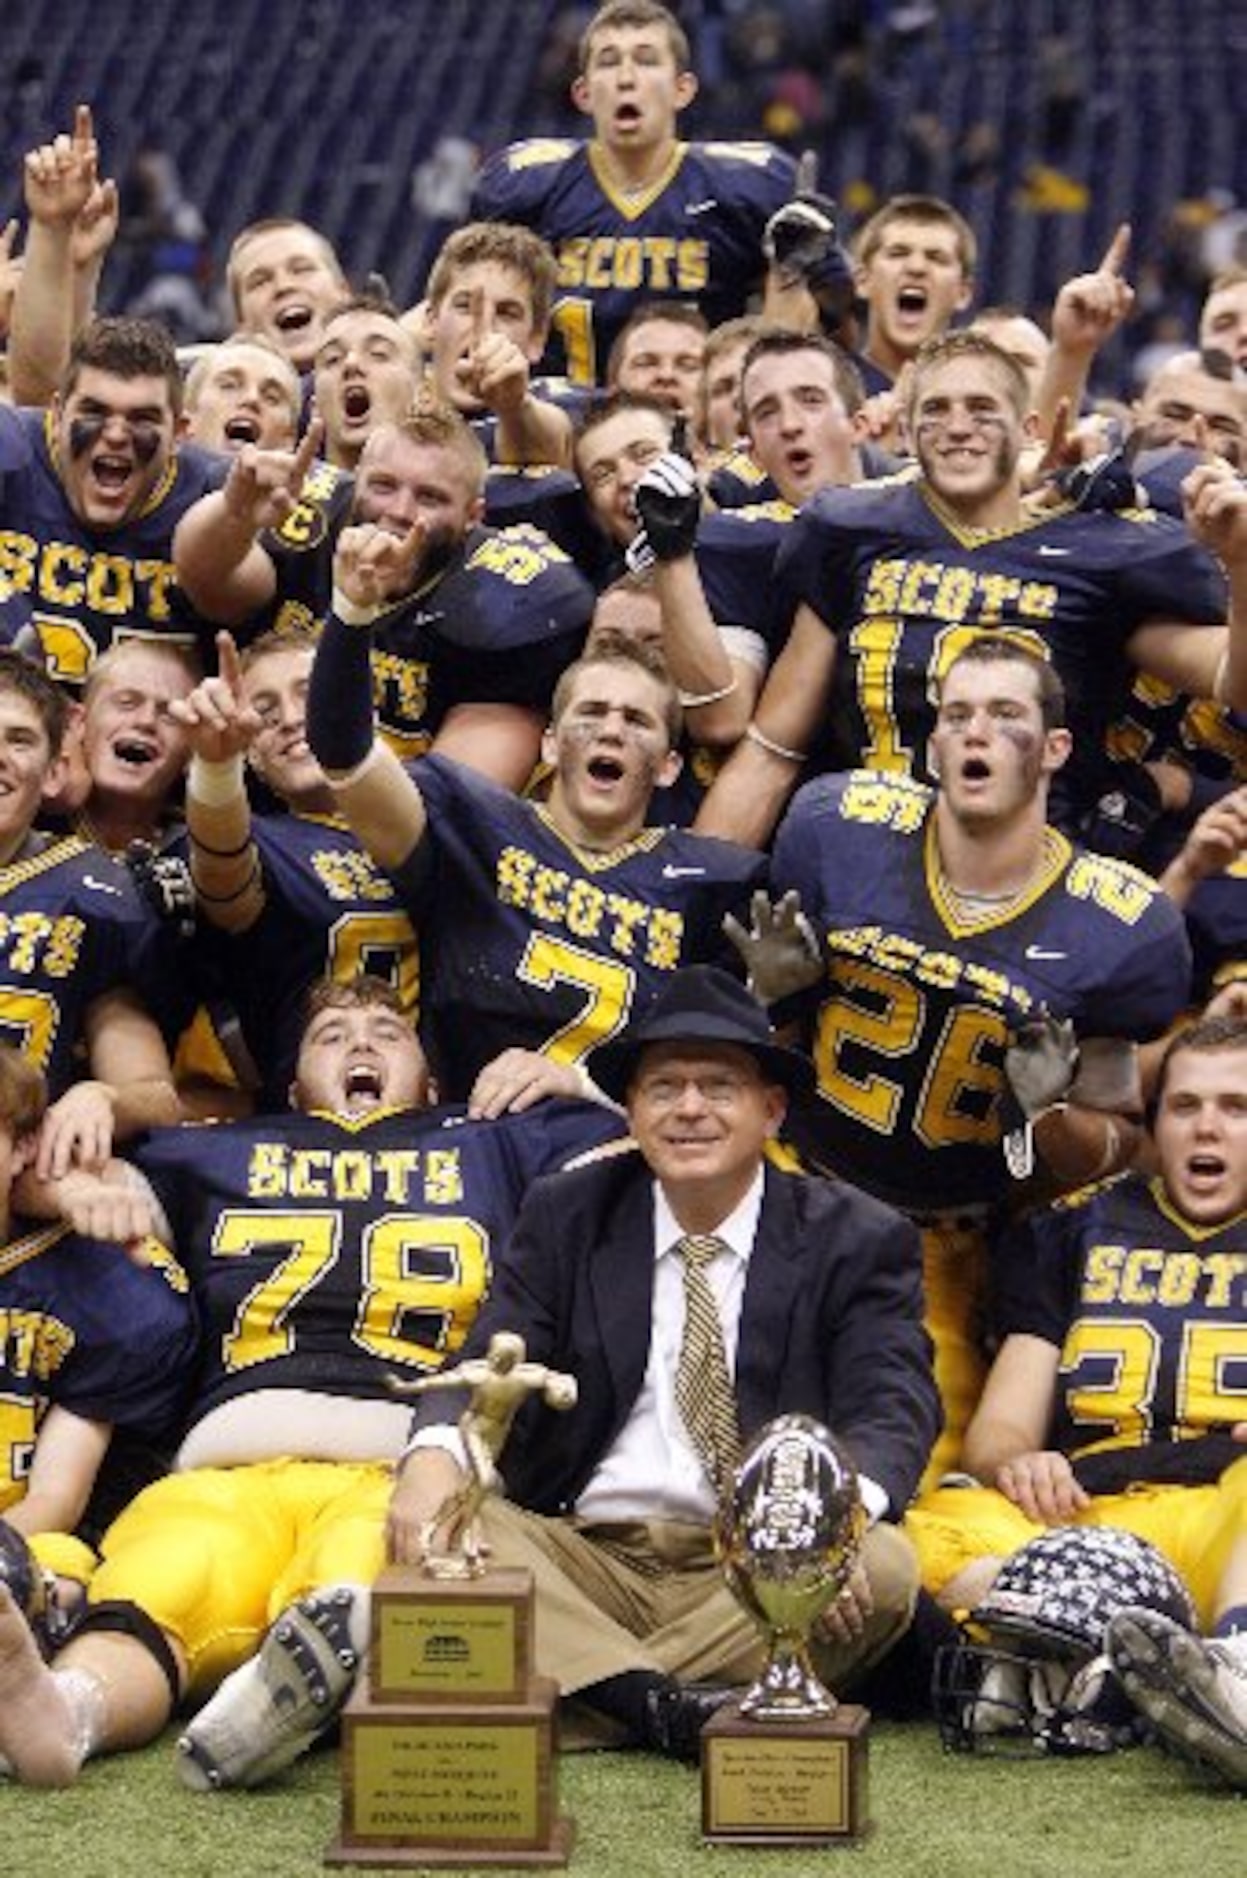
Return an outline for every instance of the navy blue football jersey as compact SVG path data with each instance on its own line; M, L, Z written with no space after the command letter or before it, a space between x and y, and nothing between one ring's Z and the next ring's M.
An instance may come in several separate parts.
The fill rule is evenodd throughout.
M604 383L610 348L630 313L642 302L675 300L698 305L711 327L745 312L747 296L763 275L762 238L766 222L794 193L797 169L792 159L766 143L676 143L668 167L642 196L625 196L613 189L596 144L565 139L531 139L511 145L485 162L470 207L470 218L518 223L533 229L553 247L558 261L558 291L553 314L554 341L546 365L578 386Z
M192 1380L196 1346L196 1325L184 1272L163 1246L149 1240L145 1249L151 1265L137 1266L120 1247L81 1237L60 1224L25 1229L0 1249L0 1513L24 1496L42 1418L54 1404L82 1418L155 1438L173 1431Z
M83 1071L75 1053L82 1041L87 1009L96 998L117 988L134 990L166 1032L174 1030L182 1014L172 937L143 902L125 866L106 852L71 835L63 838L34 837L31 851L0 869L0 1040L16 1048L45 1073L53 1100Z
M415 774L429 814L420 886L409 908L420 939L422 1033L441 1092L453 1100L465 1100L480 1070L506 1047L543 1050L561 1062L577 1062L641 1014L675 969L694 962L739 963L720 929L724 912L744 913L751 891L764 883L766 860L752 851L682 830L648 828L609 854L578 849L557 831L541 804L520 799L461 766L436 756L422 760Z
M388 743L403 757L419 756L426 751L451 708L462 703L504 703L526 707L545 715L559 673L580 653L592 613L593 589L565 551L534 526L521 522L505 529L474 528L444 567L375 623L372 634L372 671L378 724ZM271 621L278 631L316 625L327 615L332 595L332 560L338 536L350 519L351 485L341 472L316 464L296 510L280 528L261 537L277 568L278 592Z
M1195 974L1198 1002L1209 998L1221 985L1247 977L1247 854L1238 858L1223 873L1201 882L1185 910L1195 958Z
M996 1249L997 1326L1002 1336L1015 1333L1037 1337L1060 1350L1055 1419L1048 1445L1070 1455L1194 1437L1247 1421L1247 1220L1241 1215L1216 1229L1187 1222L1173 1206L1159 1180L1131 1175L1094 1187L1033 1215Z
M1043 871L1026 898L993 916L965 920L941 876L935 841L932 790L911 779L860 772L815 780L798 792L776 838L772 870L773 892L796 889L825 951L826 979L818 993L812 1040L819 1092L802 1139L820 1163L894 1204L913 1209L960 1208L998 1199L1008 1186L1001 1150L1004 1048L1018 1027L1045 1009L1086 1035L1146 1039L1161 1034L1187 1004L1191 956L1180 914L1150 879L1125 863L1079 850L1050 828Z
M1209 699L1195 699L1142 672L1135 677L1123 710L1109 729L1109 752L1116 760L1144 762L1173 761L1210 780L1237 783L1247 782L1247 723L1239 715Z
M1066 686L1074 755L1054 781L1051 813L1060 826L1073 825L1110 783L1105 730L1119 713L1132 675L1124 650L1133 632L1148 619L1213 624L1226 618L1226 585L1216 564L1175 521L1149 510L1094 515L1065 510L1029 519L1016 530L986 534L960 529L918 482L899 481L892 485L824 490L804 507L781 552L778 570L792 605L807 603L835 636L837 652L830 708L830 765L925 773L925 752L934 717L932 687L959 651L982 632L1004 631L1051 660Z
M385 1110L355 1121L325 1113L291 1113L224 1125L155 1130L133 1155L160 1198L193 1287L203 1326L203 1355L190 1423L237 1396L268 1388L299 1389L370 1400L389 1397L391 1375L412 1377L438 1368L458 1350L486 1292L521 1198L532 1179L621 1130L618 1118L596 1104L547 1102L523 1114L478 1123L457 1110Z
M27 645L35 635L49 674L69 687L81 687L97 657L118 637L142 634L176 638L193 647L209 634L176 583L171 547L175 526L192 503L224 482L229 459L191 445L180 445L140 516L118 529L99 529L86 526L70 507L57 471L55 429L50 412L0 407L0 641Z
M252 829L263 879L265 907L253 925L239 935L216 933L201 920L198 937L237 1013L247 1047L261 1079L257 1102L263 1112L285 1108L306 1018L305 1001L310 986L322 976L348 982L364 971L390 981L400 993L403 1010L415 1021L419 973L416 937L391 883L344 824L329 816L280 813L253 816Z

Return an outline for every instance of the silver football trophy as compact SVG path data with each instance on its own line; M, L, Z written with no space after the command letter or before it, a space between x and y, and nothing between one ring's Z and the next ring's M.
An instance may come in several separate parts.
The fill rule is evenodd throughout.
M789 1414L771 1421L755 1436L736 1471L715 1523L715 1547L730 1589L765 1637L766 1657L761 1673L741 1700L718 1711L703 1731L703 1835L710 1840L811 1845L854 1839L866 1830L866 1710L839 1702L820 1680L811 1663L810 1638L820 1616L847 1588L859 1556L867 1524L856 1471L845 1449L823 1425L805 1414Z

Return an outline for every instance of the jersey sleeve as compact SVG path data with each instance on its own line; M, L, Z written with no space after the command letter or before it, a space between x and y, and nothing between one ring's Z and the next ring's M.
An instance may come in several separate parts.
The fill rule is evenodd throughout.
M1119 604L1137 625L1151 619L1209 625L1225 621L1229 599L1225 579L1215 559L1190 538L1183 525L1167 517L1154 514L1149 522L1137 524L1138 536L1136 551L1124 558L1119 585Z
M779 551L775 571L778 602L790 619L799 605L807 604L834 633L838 619L847 617L851 596L848 561L842 536L829 500L835 491L820 494L799 513Z
M1016 1334L1032 1336L1061 1349L1075 1305L1072 1267L1077 1258L1077 1240L1081 1209L1063 1206L1035 1213L1006 1232L993 1250L991 1293L992 1328L1000 1339Z
M538 224L549 190L556 179L559 168L578 148L574 140L533 138L513 143L488 158L480 171L471 198L468 219L511 222L534 228Z
M593 590L565 553L537 529L521 526L485 535L469 555L463 572L464 602L450 610L434 670L432 707L436 718L455 704L473 702L510 703L545 713L559 675L582 649L594 605Z
M716 625L746 630L757 640L758 662L764 670L780 648L789 619L776 588L775 569L778 550L789 529L784 525L790 512L783 503L736 510L731 515L707 516L699 531L695 554L707 605Z
M79 1262L73 1305L75 1338L69 1357L55 1374L51 1394L57 1404L84 1418L152 1435L173 1425L192 1379L197 1328L186 1276L166 1247L150 1244L151 1265L137 1266L119 1247L81 1239L62 1248Z

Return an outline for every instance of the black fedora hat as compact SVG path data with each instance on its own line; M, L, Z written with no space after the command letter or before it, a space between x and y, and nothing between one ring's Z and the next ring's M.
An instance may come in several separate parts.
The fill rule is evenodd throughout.
M812 1064L806 1057L777 1043L763 1007L745 986L723 970L706 964L681 968L664 987L649 1009L618 1038L592 1051L585 1066L600 1089L615 1101L623 1101L642 1052L652 1045L671 1043L692 1046L726 1044L745 1050L755 1057L767 1079L783 1086L793 1096L808 1092L813 1084Z

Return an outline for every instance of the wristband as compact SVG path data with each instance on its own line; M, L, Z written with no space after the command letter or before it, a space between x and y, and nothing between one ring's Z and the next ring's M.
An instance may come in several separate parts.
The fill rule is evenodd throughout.
M751 722L745 729L745 737L769 753L798 766L804 765L807 760L807 755L782 745L762 733L755 723Z
M246 800L243 757L239 755L220 760L210 760L198 755L192 755L187 774L187 794L206 808L222 808L235 806L240 798Z
M692 694L682 691L678 692L679 702L683 708L688 709L711 704L722 700L732 695L738 688L738 679L734 676L729 683L715 690L702 694Z
M353 628L363 628L371 626L387 608L385 603L361 605L350 600L342 590L335 585L332 592L331 611L344 625Z

